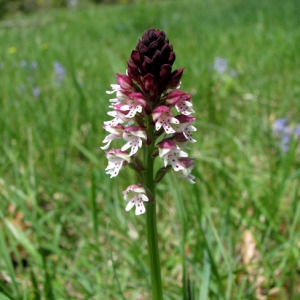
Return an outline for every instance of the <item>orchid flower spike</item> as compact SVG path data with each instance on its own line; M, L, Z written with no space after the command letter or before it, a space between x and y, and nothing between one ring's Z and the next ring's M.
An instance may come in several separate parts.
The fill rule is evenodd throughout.
M123 193L127 211L135 206L135 214L140 215L146 211L147 204L155 201L148 188L146 177L151 179L155 185L164 177L167 172L173 170L179 177L184 178L191 183L195 183L195 178L191 173L195 165L195 159L188 157L188 153L182 150L184 148L188 149L188 144L196 142L192 134L197 130L193 125L196 118L192 115L194 111L190 95L180 90L180 82L184 69L171 70L176 57L171 44L164 31L150 28L143 35L132 52L128 60L126 74L117 74L117 84L111 84L111 91L106 92L114 97L108 102L111 110L107 113L112 119L104 122L104 129L109 133L103 140L104 145L101 149L105 150L108 161L106 172L111 178L117 176L124 167L128 166L135 171L138 183L130 185ZM153 168L147 168L148 164L151 158L153 166L155 159L161 159L161 167L154 175ZM123 142L119 149L108 150L113 143L119 144Z

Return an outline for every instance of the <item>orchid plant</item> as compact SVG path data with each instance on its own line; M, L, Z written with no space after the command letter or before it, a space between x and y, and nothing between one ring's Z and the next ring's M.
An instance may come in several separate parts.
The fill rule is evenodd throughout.
M129 59L126 74L117 74L117 84L111 84L112 91L106 93L111 94L115 93L116 97L110 100L110 106L112 110L107 113L113 118L103 124L108 134L103 141L108 164L106 172L111 178L117 176L121 170L127 166L132 168L136 174L137 182L129 186L123 193L127 212L135 206L135 214L140 215L146 213L147 223L147 231L152 287L152 299L162 299L162 288L156 223L155 186L162 180L166 173L172 170L180 177L185 178L191 183L195 183L195 178L191 173L195 163L195 159L189 157L184 150L188 148L188 144L196 142L191 135L196 129L192 124L195 120L190 95L180 90L180 82L183 72L183 68L172 71L172 66L175 60L175 55L173 48L164 32L151 28L144 33L141 40L139 40ZM121 140L125 142L121 148L108 150L114 140ZM154 165L158 157L163 161L159 165Z

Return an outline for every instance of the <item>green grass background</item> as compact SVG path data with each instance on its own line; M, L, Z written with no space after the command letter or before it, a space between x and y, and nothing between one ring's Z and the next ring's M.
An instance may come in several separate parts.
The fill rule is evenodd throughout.
M125 73L129 56L144 31L150 27L164 30L172 43L177 57L174 68L185 67L181 89L192 94L196 115L197 143L192 145L190 155L198 160L194 171L198 181L193 186L169 174L158 186L158 223L165 299L258 299L258 293L269 299L300 299L300 225L299 152L295 143L287 153L281 153L272 131L272 121L285 116L293 123L300 123L300 55L300 6L297 0L251 0L247 1L231 0L185 0L96 6L82 5L75 9L52 10L31 15L8 17L0 23L1 58L0 105L0 299L148 299L151 288L147 258L145 217L125 212L122 191L136 180L130 170L124 169L114 180L105 174L106 158L100 147L104 138L103 121L111 119L107 114L110 96L105 93L116 80L115 73ZM251 249L243 237L250 230L255 242L256 255L250 267L243 264L243 248ZM234 69L239 76L218 75L212 66L216 57L227 58L229 71ZM61 62L67 73L61 85L57 84L53 68L54 61ZM22 67L22 61L37 62L38 68ZM39 87L41 92L38 98L33 97L33 87Z

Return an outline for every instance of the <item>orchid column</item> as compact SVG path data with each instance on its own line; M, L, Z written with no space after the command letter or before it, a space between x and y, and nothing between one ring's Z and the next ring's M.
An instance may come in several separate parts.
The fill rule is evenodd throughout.
M190 183L194 183L194 176L190 174L194 166L194 159L188 158L188 154L183 149L187 147L189 142L196 142L192 137L192 132L196 130L192 124L196 118L190 115L194 113L190 95L179 89L183 69L172 71L172 66L175 60L175 54L173 48L164 32L151 28L143 34L142 38L132 52L128 62L128 68L126 74L117 74L118 84L111 84L112 91L106 93L116 93L116 98L110 100L112 111L107 113L114 118L104 123L104 129L109 133L103 141L106 145L102 149L107 150L112 141L119 140L126 141L120 148L106 151L108 162L106 172L111 178L117 176L120 170L127 166L133 169L137 177L137 182L131 185L123 192L127 211L135 206L135 215L146 213L147 219L147 230L152 286L152 299L158 300L162 298L162 289L156 223L156 206L155 187L168 171L173 170L180 177L186 178ZM161 163L155 161L157 157L161 158Z

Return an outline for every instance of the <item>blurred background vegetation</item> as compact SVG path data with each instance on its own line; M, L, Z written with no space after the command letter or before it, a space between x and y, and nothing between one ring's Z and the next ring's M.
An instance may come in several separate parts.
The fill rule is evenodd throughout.
M68 7L75 7L79 5L84 5L89 2L97 4L105 4L130 3L136 0L0 0L0 19L5 16L14 14L19 13L30 13L38 11L44 11L51 8Z

